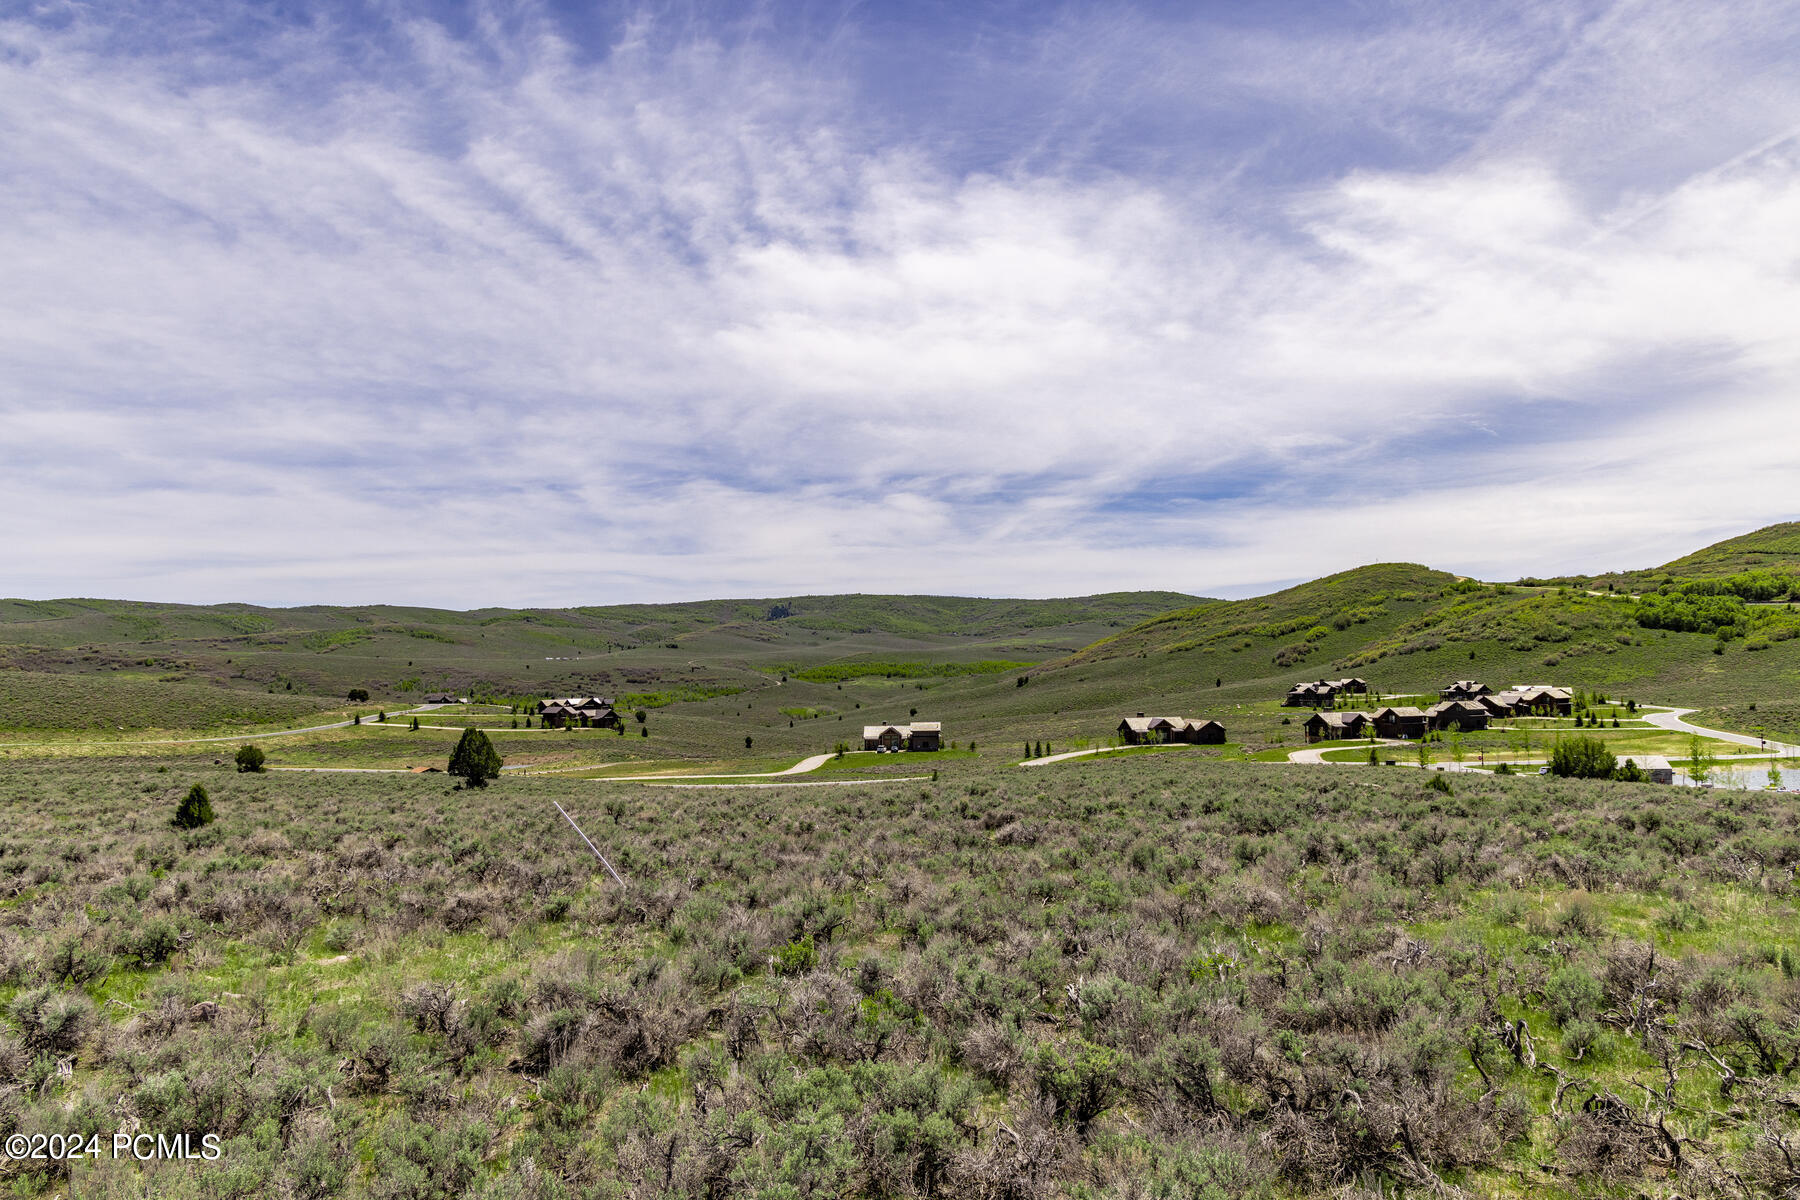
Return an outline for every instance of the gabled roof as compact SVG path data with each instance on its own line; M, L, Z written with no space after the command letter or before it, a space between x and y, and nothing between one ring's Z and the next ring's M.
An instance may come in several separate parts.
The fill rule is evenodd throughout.
M878 738L890 729L903 738L909 735L911 731L909 727L898 725L866 725L863 729L863 738L868 739Z
M1420 718L1430 715L1425 711L1413 706L1389 706L1377 711L1374 715L1376 719L1385 716L1396 718Z
M1148 732L1159 718L1141 717L1127 717L1122 720L1121 724L1132 731L1140 733Z
M1627 760L1634 762L1639 769L1646 771L1667 771L1673 769L1672 765L1666 757L1657 755L1641 755L1627 754L1622 761Z

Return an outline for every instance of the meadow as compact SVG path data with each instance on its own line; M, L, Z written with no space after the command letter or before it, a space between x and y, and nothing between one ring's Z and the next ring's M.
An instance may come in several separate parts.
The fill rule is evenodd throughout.
M0 1134L217 1133L219 1162L0 1160L0 1183L18 1196L546 1197L1142 1197L1800 1195L1799 806L1781 792L1291 763L1309 713L1278 702L1296 680L1359 673L1388 696L1426 695L1455 678L1568 683L1621 704L1581 731L1618 752L1686 757L1689 738L1650 727L1625 703L1695 706L1700 724L1800 742L1796 529L1776 526L1647 572L1497 585L1385 563L1238 602L1152 592L1034 601L850 595L543 610L198 607L107 601L0 601ZM1219 718L1227 745L1144 748L1021 768L1019 759L1110 745L1123 715ZM1540 758L1575 721L1532 720L1428 744L1431 762ZM536 697L614 695L625 730L532 728ZM465 726L483 727L507 768L486 788L461 789L443 771ZM864 724L942 720L944 752L880 756L859 750ZM216 822L181 830L170 819L196 782L208 789ZM571 811L624 875L618 886L556 810ZM264 751L267 771L233 769L242 742ZM440 688L481 702L413 711ZM806 776L771 776L810 755L831 755Z
M195 758L14 762L0 782L0 1133L216 1132L224 1141L218 1163L0 1162L13 1194L105 1196L1230 1196L1381 1194L1742 1196L1793 1192L1800 1136L1800 927L1795 913L1800 821L1789 797L1587 781L1472 776L1430 786L1426 773L1244 764L1173 750L1021 770L993 756L945 756L937 780L810 787L666 789L537 775L459 791L444 776L245 774ZM171 828L169 814L194 781L209 788L217 821L194 831ZM618 888L555 811L571 810L628 881Z

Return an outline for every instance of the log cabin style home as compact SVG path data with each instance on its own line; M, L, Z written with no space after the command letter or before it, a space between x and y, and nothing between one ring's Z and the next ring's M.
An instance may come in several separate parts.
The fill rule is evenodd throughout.
M1314 682L1299 684L1289 689L1283 702L1284 706L1293 707L1317 707L1324 708L1334 706L1339 689L1333 684L1323 680Z
M1475 700L1482 696L1492 694L1492 689L1479 681L1463 680L1456 682L1440 691L1440 699L1446 701Z
M537 706L537 713L541 725L550 728L599 727L623 730L623 720L613 707L613 699L600 697L564 697L540 700Z
M863 728L863 749L889 751L936 751L941 749L941 722L914 722L909 725L868 725Z
M1443 701L1425 710L1431 729L1439 731L1469 731L1487 728L1490 718L1489 710L1475 700Z
M1304 725L1307 741L1311 743L1326 740L1335 740L1359 738L1365 736L1370 723L1369 714L1357 711L1315 712Z
M1520 685L1494 695L1491 700L1504 708L1508 716L1570 716L1573 711L1573 698L1570 689L1541 685Z
M1216 720L1199 721L1181 717L1148 717L1142 712L1135 716L1123 719L1117 729L1119 737L1127 744L1160 743L1177 744L1223 744L1227 738L1224 726Z
M1419 739L1424 737L1429 728L1430 719L1426 711L1412 706L1391 706L1379 710L1372 716L1373 726L1378 737L1393 739Z

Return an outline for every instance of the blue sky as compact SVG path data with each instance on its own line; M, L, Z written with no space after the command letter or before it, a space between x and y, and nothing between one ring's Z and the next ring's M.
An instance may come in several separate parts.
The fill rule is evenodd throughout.
M1053 595L1149 587L1234 596L1372 561L1405 559L1487 577L1646 565L1796 512L1800 395L1800 11L1785 3L1179 4L278 4L28 3L0 10L0 496L13 514L1 593L277 603L567 604L838 591Z

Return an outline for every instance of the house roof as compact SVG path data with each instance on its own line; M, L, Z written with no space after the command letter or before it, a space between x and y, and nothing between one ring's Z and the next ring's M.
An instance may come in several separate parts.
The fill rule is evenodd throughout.
M1426 717L1429 713L1414 706L1389 706L1380 710L1375 714L1376 718L1387 716L1398 718L1419 718Z
M1628 760L1634 762L1637 767L1644 771L1657 770L1673 770L1672 764L1666 757L1657 755L1640 755L1630 754L1623 757Z
M885 732L892 730L901 737L907 737L911 731L908 726L894 725L865 725L863 731L863 738L868 739L880 738Z
M941 733L942 727L941 722L924 722L914 721L910 727L910 732L915 733L927 732L934 733Z
M1343 726L1355 723L1365 723L1371 719L1369 714L1358 711L1318 712L1308 721L1317 720L1332 726Z

